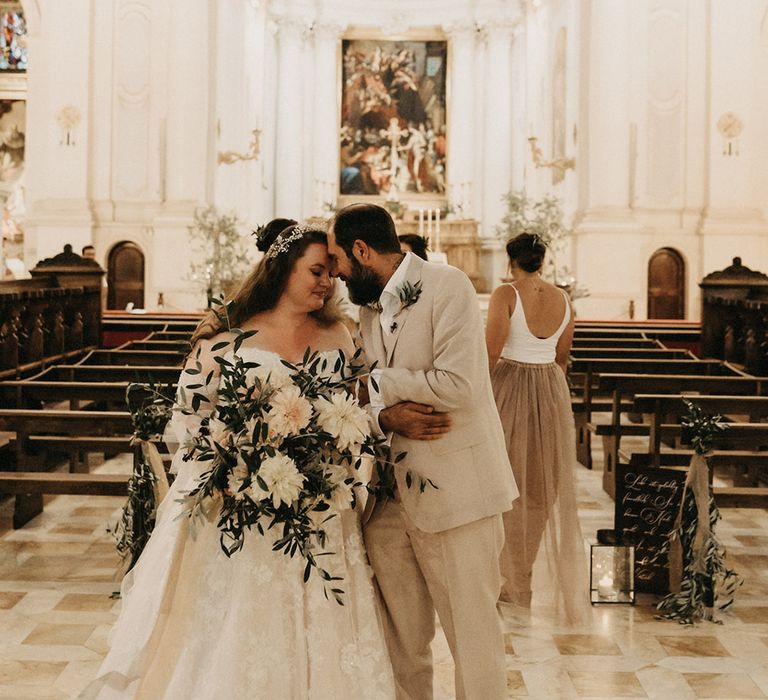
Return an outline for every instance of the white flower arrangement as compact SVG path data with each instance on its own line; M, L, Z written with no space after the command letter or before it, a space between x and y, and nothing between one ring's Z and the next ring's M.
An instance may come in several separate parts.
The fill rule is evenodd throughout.
M340 350L337 357L307 352L301 363L293 364L283 361L280 369L267 369L238 355L239 346L255 332L233 329L234 340L215 344L211 350L224 352L216 357L220 370L218 389L210 417L204 418L199 431L185 446L185 459L211 463L184 499L188 516L202 516L218 524L222 549L229 557L243 547L247 532L264 536L268 531L275 532L273 550L292 556L298 554L306 559L305 582L315 568L322 578L326 594L341 604L343 593L335 577L318 564L328 539L323 526L341 511L355 506L355 487L364 486L377 498L393 496L393 468L405 455L391 461L387 444L371 435L368 417L355 396L356 383L365 375L359 352L348 360ZM187 395L181 395L178 410L195 414L204 403L211 403L203 389L213 376L204 377L199 360L185 371L201 380L186 386ZM375 486L362 485L356 474L364 460L374 460Z

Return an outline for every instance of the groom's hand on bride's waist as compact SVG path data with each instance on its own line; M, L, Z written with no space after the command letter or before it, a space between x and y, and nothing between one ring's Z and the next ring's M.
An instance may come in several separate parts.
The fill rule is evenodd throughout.
M411 402L402 402L384 409L379 413L379 424L384 431L396 433L407 438L419 440L433 440L438 439L451 430L452 423L449 414L436 412L432 406Z

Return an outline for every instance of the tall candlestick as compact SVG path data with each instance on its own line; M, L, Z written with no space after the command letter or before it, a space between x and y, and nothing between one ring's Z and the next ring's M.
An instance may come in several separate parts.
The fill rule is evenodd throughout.
M428 209L427 210L427 236L431 235L432 231L432 209L430 208Z
M440 253L440 215L441 213L439 208L435 208L435 251Z
M423 236L424 230L424 209L420 207L418 217L418 232L420 236Z

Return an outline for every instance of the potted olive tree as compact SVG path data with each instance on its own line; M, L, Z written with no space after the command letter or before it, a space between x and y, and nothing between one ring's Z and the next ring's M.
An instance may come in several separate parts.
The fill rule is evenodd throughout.
M522 233L536 234L548 249L550 254L546 258L542 273L544 277L567 292L572 300L588 296L588 290L578 284L569 266L561 263L569 237L574 232L564 224L564 216L560 200L554 196L546 195L539 200L530 199L524 190L507 193L503 198L507 206L507 211L500 224L496 228L496 232L499 237L508 240Z
M224 297L242 278L247 271L249 263L245 248L238 226L240 222L235 214L222 214L213 206L195 209L193 225L188 227L195 254L191 265L190 278L205 290L209 308L212 298Z

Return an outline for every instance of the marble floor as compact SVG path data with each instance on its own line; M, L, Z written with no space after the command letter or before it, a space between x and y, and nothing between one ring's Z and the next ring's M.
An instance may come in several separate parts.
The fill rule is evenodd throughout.
M590 625L577 629L558 627L549 616L547 606L535 601L529 617L504 609L509 697L554 698L656 698L665 700L695 698L768 698L768 510L725 510L719 532L728 549L730 563L747 579L731 612L721 616L723 624L702 623L688 628L673 622L655 620L651 597L641 598L635 607L619 605L594 606ZM114 577L118 562L107 526L116 522L122 501L116 498L59 497L48 499L44 513L21 530L10 530L10 506L0 500L0 699L74 698L96 672L106 648L107 636L121 603L110 596L117 588ZM580 516L585 537L589 540L598 528L612 526L612 501L601 491L601 472L578 468ZM435 639L436 697L443 700L453 697L452 662L442 633ZM109 464L109 470L130 468L127 463Z

